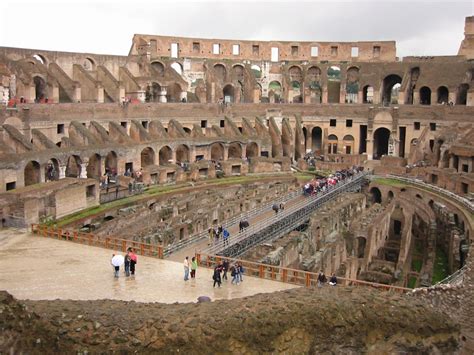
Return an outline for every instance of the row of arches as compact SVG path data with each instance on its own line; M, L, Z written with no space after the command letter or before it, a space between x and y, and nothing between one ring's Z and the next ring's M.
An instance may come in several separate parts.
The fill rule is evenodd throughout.
M118 172L118 154L114 151L110 151L105 156L95 153L88 157L87 164L83 163L81 156L73 154L67 157L63 163L57 158L51 158L43 166L43 173L41 170L41 163L35 160L30 161L25 165L24 172L24 184L27 186L38 183L43 182L42 175L46 181L58 180L63 177L71 177L75 178L84 177L98 179L107 171L113 174ZM173 150L170 146L166 145L162 147L157 151L151 147L146 147L140 151L140 163L142 168L152 165L157 165L164 166L176 163L187 163L191 161L191 150L189 146L185 144L180 144L174 149L175 156L173 160ZM241 159L243 154L243 148L242 143L234 142L227 145L227 159ZM223 143L215 142L209 148L211 160L225 160L225 147ZM246 157L250 158L259 156L259 149L258 144L254 142L249 142L246 147Z

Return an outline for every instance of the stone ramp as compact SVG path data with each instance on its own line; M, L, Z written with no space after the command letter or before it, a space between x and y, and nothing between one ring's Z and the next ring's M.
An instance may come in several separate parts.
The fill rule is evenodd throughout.
M122 269L118 280L114 278L110 261L113 251L69 242L33 236L27 232L22 233L12 229L0 231L0 287L20 299L45 300L63 299L82 300L111 299L129 301L170 303L179 302L195 302L199 296L206 295L213 300L245 297L255 294L295 288L296 286L273 281L244 276L244 282L239 285L230 285L230 279L220 288L213 288L212 269L198 268L196 280L183 281L183 263L138 256L137 273L135 277L126 278Z

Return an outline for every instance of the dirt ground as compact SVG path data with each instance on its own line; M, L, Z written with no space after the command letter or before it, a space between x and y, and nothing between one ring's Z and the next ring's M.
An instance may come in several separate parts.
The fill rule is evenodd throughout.
M459 329L447 316L418 298L403 296L365 288L345 288L340 286L308 289L302 288L230 300L221 300L207 303L167 304L107 300L93 301L17 301L5 292L0 292L0 353L134 353L241 354L267 354L274 353L297 354L313 353L376 354L401 353L454 353L458 347Z

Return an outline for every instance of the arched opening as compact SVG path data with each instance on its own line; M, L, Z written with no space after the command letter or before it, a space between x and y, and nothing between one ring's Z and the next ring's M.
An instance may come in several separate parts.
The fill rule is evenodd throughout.
M79 156L74 155L69 157L67 163L66 167L65 174L66 177L79 178L81 174L81 160Z
M35 184L40 183L40 164L36 161L29 161L25 167L24 172L24 182L25 186L27 186Z
M343 138L343 145L344 153L347 154L352 154L352 153L354 150L354 137L351 135L345 135Z
M258 157L258 147L257 143L253 142L251 142L247 144L246 151L246 156L247 158Z
M383 105L387 106L391 104L398 104L398 96L401 85L402 79L400 76L393 74L388 76L383 80L382 93L382 99Z
M312 144L312 151L319 154L321 153L322 145L322 129L319 127L314 127L311 132Z
M320 104L322 101L322 90L320 85L319 82L313 81L309 83L310 97L310 102L312 103L316 103Z
M233 103L234 101L234 88L230 83L223 88L224 102L229 103Z
M89 161L87 167L87 176L88 178L99 179L102 174L101 171L101 158L99 154L93 154L93 155L89 157Z
M187 145L181 144L176 149L176 162L179 163L188 163L190 160L189 153L190 155L189 148Z
M420 71L421 70L417 67L411 69L410 76L410 81L407 88L406 98L405 102L407 103L405 104L413 104L414 102L414 93L416 86L417 81L419 77Z
M429 87L423 86L424 87L420 88L420 104L423 105L431 105L431 90Z
M160 76L160 77L164 75L165 68L163 64L161 62L155 61L156 62L152 62L151 65L152 68L155 73L156 76Z
M241 159L242 157L242 147L240 143L234 142L230 144L228 150L228 158L231 159Z
M469 89L469 85L464 83L459 86L458 89L456 104L459 105L466 105L467 103L467 94Z
M33 54L33 58L40 63L44 65L48 64L46 62L45 56L44 58L43 56L39 54L35 54L34 56Z
M301 82L302 78L302 71L300 67L296 66L293 66L288 69L290 81L296 81Z
M153 82L151 86L148 86L145 95L145 101L148 102L158 102L162 89L159 83L155 82Z
M34 81L35 89L35 102L40 102L47 98L47 86L46 82L42 77L38 76L34 76L33 81Z
M238 82L243 83L244 79L244 68L243 66L238 64L239 65L234 65L232 69L232 74L233 78L231 79L235 80L240 81Z
M278 81L273 81L269 83L269 99L270 103L280 103L281 101L281 96L282 92L281 85Z
M186 134L190 136L192 133L192 129L187 127L183 127L183 129L186 133Z
M394 195L394 194L391 190L389 191L388 192L388 196L387 194L388 200L389 201L391 201L393 199Z
M370 192L371 198L371 202L374 203L382 203L382 195L380 190L376 187L372 187L369 192Z
M346 91L345 102L348 103L358 103L359 81L359 69L356 67L352 67L347 70Z
M224 148L223 144L219 143L216 142L211 145L211 160L223 160L224 158Z
M390 136L390 132L391 131L386 128L382 127L377 129L374 133L373 159L380 159L383 155L387 155L388 153L389 140Z
M358 237L356 238L357 244L357 258L364 258L366 245L366 238L362 237Z
M90 58L85 58L84 62L83 63L83 68L88 71L92 71L95 70L95 62Z
M262 71L260 67L257 65L253 64L252 66L251 64L251 70L253 74L256 79L260 79L262 75Z
M445 86L440 86L437 90L437 103L440 104L448 104L449 100L449 91L447 87Z
M337 66L330 66L327 71L327 77L328 81L327 85L328 95L328 103L339 103L340 101L340 95L341 75L341 71L339 67Z
M374 89L372 86L368 85L366 85L363 89L363 103L371 104L373 103L374 93Z
M332 134L328 136L328 154L337 154L338 152L338 138L336 135Z
M224 65L220 64L215 64L214 67L215 75L218 80L222 82L225 80L226 76L226 69Z
M54 181L59 179L59 163L57 159L53 158L49 160L45 166L45 172L44 170L45 176L45 180L48 181Z
M171 68L176 71L179 75L182 75L183 73L183 68L181 64L182 63L176 62L175 62L171 64Z
M154 165L155 163L155 151L150 147L145 147L141 152L141 166L142 168L146 167L150 165Z
M168 146L163 146L159 151L159 165L161 166L166 165L171 163L172 159L172 151L170 147Z
M301 86L300 82L296 81L292 81L290 84L289 95L289 103L302 103Z
M118 163L117 155L113 150L106 155L105 162L105 167L106 173L116 174L117 173L117 169Z

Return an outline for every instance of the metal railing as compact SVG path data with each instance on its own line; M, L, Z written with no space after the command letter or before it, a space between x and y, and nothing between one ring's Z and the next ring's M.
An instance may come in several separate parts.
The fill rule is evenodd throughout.
M257 215L264 213L271 210L273 204L285 203L290 200L302 194L300 190L296 190L291 192L277 198L268 203L263 204L257 208L241 213L237 214L226 220L221 224L223 228L229 228L237 223L241 220L248 220L252 218ZM165 257L185 247L201 241L208 238L209 234L207 230L202 231L197 233L188 238L172 244L168 246L164 249L164 253Z
M467 266L465 264L464 266L446 278L435 284L437 285L446 284L455 285L459 285L463 284L465 271L467 270Z
M227 241L221 240L203 251L204 253L228 256L234 257L240 255L248 250L252 247L263 242L268 242L278 238L291 231L309 220L311 213L325 203L333 199L341 193L358 190L364 181L369 172L361 172L340 182L334 186L330 186L326 191L318 193L314 196L308 196L287 207L282 211L263 219L247 228L234 237L231 236ZM298 196L302 195L300 190Z
M465 207L469 209L471 212L474 211L474 203L465 198L454 193L448 190L444 189L432 184L426 183L418 179L404 177L396 175L389 174L385 176L380 176L376 175L372 176L373 179L378 178L387 178L394 179L413 185L421 187L425 189L432 190L445 196L457 201Z

